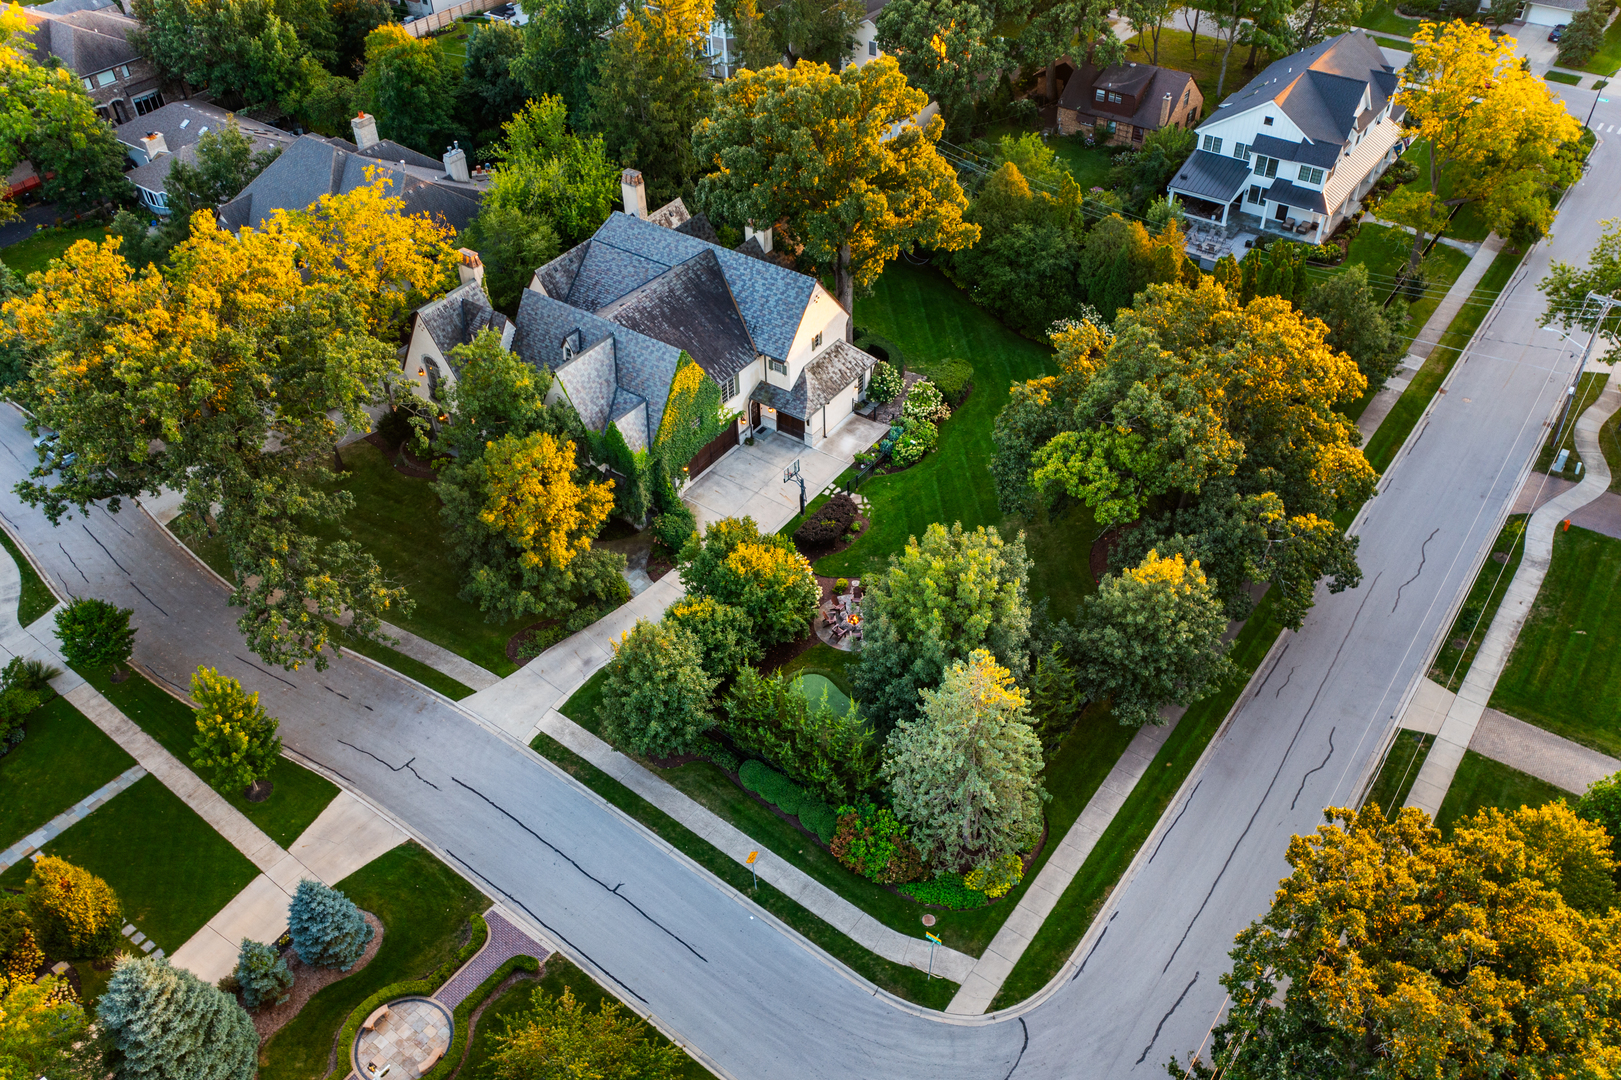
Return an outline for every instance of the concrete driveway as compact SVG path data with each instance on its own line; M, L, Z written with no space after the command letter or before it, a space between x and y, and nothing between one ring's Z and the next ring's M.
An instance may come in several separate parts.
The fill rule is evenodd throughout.
M888 426L851 415L817 449L773 431L756 436L754 446L740 445L727 453L686 488L682 498L694 514L701 530L713 521L729 517L751 516L763 533L778 530L799 512L799 485L783 483L783 469L798 459L804 479L807 502L826 488L852 463L855 453L868 449L888 431Z

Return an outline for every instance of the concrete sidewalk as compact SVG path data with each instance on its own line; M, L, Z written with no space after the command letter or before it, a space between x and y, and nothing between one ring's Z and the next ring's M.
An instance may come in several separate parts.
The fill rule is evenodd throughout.
M1436 738L1405 804L1418 807L1436 815L1465 752L1470 746L1496 684L1506 664L1521 629L1531 611L1550 564L1555 533L1564 519L1608 490L1611 477L1608 465L1598 445L1598 433L1604 422L1621 407L1621 387L1608 386L1595 403L1582 413L1575 426L1575 443L1588 469L1581 483L1541 506L1529 519L1521 564L1509 585L1466 676L1437 733Z

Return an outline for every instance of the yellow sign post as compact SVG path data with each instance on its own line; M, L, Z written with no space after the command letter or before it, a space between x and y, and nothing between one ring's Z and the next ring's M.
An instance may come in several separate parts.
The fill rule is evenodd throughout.
M930 951L928 973L928 978L932 980L932 964L935 948L935 946L943 943L940 938L931 932L926 931L925 936L930 942L931 946Z
M750 865L751 873L754 878L754 886L757 891L758 883L757 870L755 864L760 851L752 850L745 859L746 864Z

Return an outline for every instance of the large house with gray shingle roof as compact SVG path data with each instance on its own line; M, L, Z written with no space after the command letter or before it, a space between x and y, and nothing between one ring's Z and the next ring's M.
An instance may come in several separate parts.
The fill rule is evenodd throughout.
M1394 101L1400 78L1371 35L1357 29L1277 61L1228 98L1197 128L1198 146L1167 187L1192 218L1257 229L1281 230L1318 243L1327 237L1407 145L1400 124L1402 112Z

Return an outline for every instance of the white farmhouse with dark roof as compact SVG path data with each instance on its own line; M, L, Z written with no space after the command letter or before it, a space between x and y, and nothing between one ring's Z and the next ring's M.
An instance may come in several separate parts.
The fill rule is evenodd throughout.
M1317 243L1327 237L1407 145L1400 126L1402 111L1392 102L1400 79L1370 35L1355 30L1275 62L1226 100L1197 128L1198 147L1167 186L1172 197L1182 204L1190 218L1217 222L1230 229L1240 227L1288 232Z

